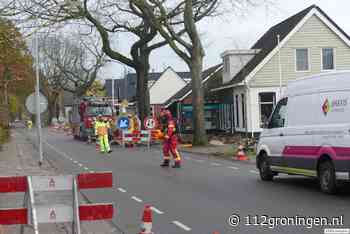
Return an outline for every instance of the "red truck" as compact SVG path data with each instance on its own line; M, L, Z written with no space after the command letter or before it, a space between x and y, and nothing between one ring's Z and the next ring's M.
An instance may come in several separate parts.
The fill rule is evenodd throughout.
M113 122L115 120L112 107L104 98L86 97L85 98L77 99L74 104L72 111L71 124L74 138L86 141L93 139L95 135L94 128L94 122L100 114L103 118L105 120Z

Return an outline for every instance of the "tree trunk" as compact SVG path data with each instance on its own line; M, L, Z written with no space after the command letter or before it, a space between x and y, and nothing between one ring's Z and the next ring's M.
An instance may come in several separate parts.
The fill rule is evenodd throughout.
M139 47L135 46L132 50L132 56L134 61L137 61L137 65L135 69L136 70L137 78L137 93L136 95L138 111L138 115L141 121L141 127L144 128L144 119L149 115L150 105L150 100L148 86L148 82L149 66L150 68L149 62L149 58L150 54L147 50L148 48L147 44L145 44Z
M140 67L136 70L137 76L137 100L138 114L141 121L141 126L144 127L143 124L145 118L149 115L150 103L149 99L148 80L148 70L144 67Z
M203 58L201 54L199 49L199 53L193 52L192 57L191 75L192 77L192 95L193 117L193 145L206 145L208 140L207 137L205 127L204 95L202 82L202 78Z

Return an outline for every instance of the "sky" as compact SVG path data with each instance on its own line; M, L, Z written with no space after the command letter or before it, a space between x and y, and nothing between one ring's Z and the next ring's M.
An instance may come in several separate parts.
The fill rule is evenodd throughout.
M258 7L252 7L242 12L232 12L226 13L218 17L209 19L199 25L200 32L203 36L203 43L206 51L206 55L204 59L204 69L213 66L222 62L220 56L224 51L234 49L248 49L271 27L277 24L287 18L312 5L316 4L327 14L348 34L350 34L350 16L349 12L350 6L350 0L271 0L275 3ZM151 53L150 65L151 63L151 71L161 72L169 66L180 72L189 70L186 64L168 47L164 47ZM117 63L113 63L106 66L103 70L101 75L104 79L115 78L122 78L125 68ZM128 49L122 41L128 38L120 38L117 48L127 53ZM129 68L130 72L134 70Z

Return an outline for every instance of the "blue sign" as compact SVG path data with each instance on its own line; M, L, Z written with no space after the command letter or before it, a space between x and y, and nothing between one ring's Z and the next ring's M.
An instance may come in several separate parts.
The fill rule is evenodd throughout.
M120 129L125 130L129 129L130 121L128 117L122 117L118 119L117 125Z

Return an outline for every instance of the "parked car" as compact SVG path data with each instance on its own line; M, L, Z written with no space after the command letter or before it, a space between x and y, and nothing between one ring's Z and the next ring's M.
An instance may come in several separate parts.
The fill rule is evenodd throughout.
M326 193L335 193L337 189L339 181L344 180L349 181L350 163L350 71L335 72L316 75L290 82L286 88L285 97L280 100L273 111L267 124L260 137L257 149L257 158L256 163L262 180L271 180L280 173L299 175L318 178L321 190Z

